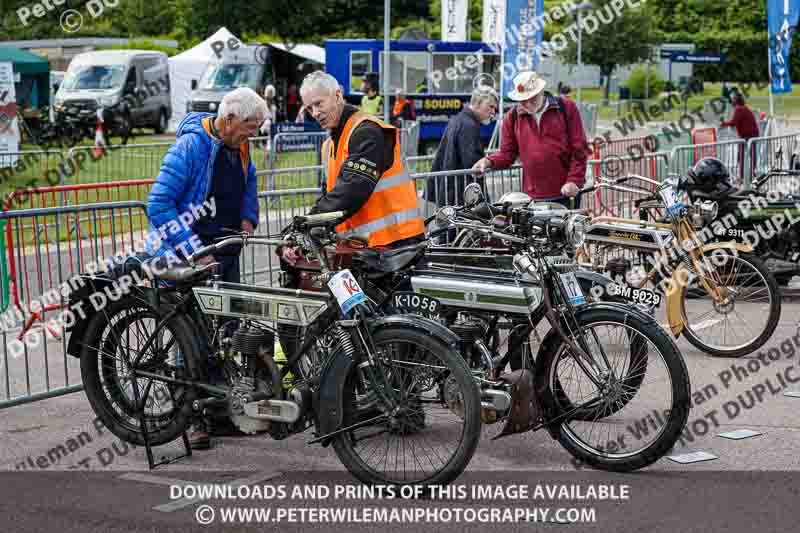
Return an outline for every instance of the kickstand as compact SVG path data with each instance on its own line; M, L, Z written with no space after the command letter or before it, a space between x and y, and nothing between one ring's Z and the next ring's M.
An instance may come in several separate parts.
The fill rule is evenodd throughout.
M182 455L177 456L169 459L162 455L160 462L155 463L153 453L144 416L144 410L146 402L140 400L138 383L133 379L133 385L134 399L137 405L139 405L138 414L142 437L146 452L149 468L151 470L158 466L170 464L184 458L193 456L187 433L184 429L182 434L182 438L186 452ZM149 392L149 384L145 391Z

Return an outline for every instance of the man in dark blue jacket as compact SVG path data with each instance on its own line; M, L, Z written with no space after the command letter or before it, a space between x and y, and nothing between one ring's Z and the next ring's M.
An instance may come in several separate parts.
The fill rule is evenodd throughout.
M485 155L480 136L481 125L489 122L498 110L498 95L493 88L480 86L473 91L470 102L456 117L449 121L435 156L431 171L436 172L469 169ZM461 205L463 201L463 190L467 182L478 181L483 184L483 177L466 180L462 177L456 178L448 176L447 177L429 178L427 186L427 201L436 203L437 208L447 205Z
M171 228L175 230L163 232L159 243L148 242L148 250L155 255L174 254L180 257L189 255L197 249L232 231L254 232L259 220L256 169L250 158L248 139L256 135L267 114L266 104L256 92L248 88L238 88L223 97L217 115L202 113L189 113L181 122L176 133L177 141L167 152L148 199L148 213L152 234L156 228ZM218 263L217 267L224 281L238 283L240 279L239 249L218 257L208 256L199 260L201 264ZM202 449L211 446L206 422L195 424L190 440L193 448ZM213 209L198 210L198 206L213 204ZM193 219L186 213L205 213Z

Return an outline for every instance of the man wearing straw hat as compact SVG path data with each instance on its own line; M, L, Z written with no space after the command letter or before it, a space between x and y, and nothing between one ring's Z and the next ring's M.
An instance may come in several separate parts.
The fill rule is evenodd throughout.
M559 202L569 207L568 197L575 197L579 190L584 185L588 155L588 146L578 108L570 99L555 96L544 90L547 82L534 71L526 71L517 75L513 81L514 88L507 97L519 103L506 114L502 123L502 138L499 152L480 159L472 168L479 172L509 168L518 157L523 167L522 190L534 199L553 199L562 197Z

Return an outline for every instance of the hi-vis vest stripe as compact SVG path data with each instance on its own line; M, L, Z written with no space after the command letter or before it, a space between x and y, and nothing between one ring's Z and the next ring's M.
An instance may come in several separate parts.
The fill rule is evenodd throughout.
M394 164L381 175L370 197L364 206L350 218L336 228L339 233L348 236L361 236L367 238L370 246L381 246L422 234L424 230L424 224L420 216L415 185L413 180L406 170L402 162L398 130L392 126L387 125L375 118L361 113L355 113L347 122L342 132L338 148L335 154L332 138L327 138L323 147L323 163L327 171L326 191L330 192L335 186L338 175L349 154L348 148L351 135L358 125L368 119L386 130L393 130L395 134Z

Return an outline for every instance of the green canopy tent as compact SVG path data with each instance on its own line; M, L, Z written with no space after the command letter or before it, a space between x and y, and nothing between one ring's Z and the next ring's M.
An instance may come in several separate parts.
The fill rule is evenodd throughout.
M24 50L6 46L0 46L0 62L12 62L14 73L19 75L20 79L15 85L16 99L19 109L22 111L28 108L39 109L49 104L50 93L49 80L50 65L47 59Z

